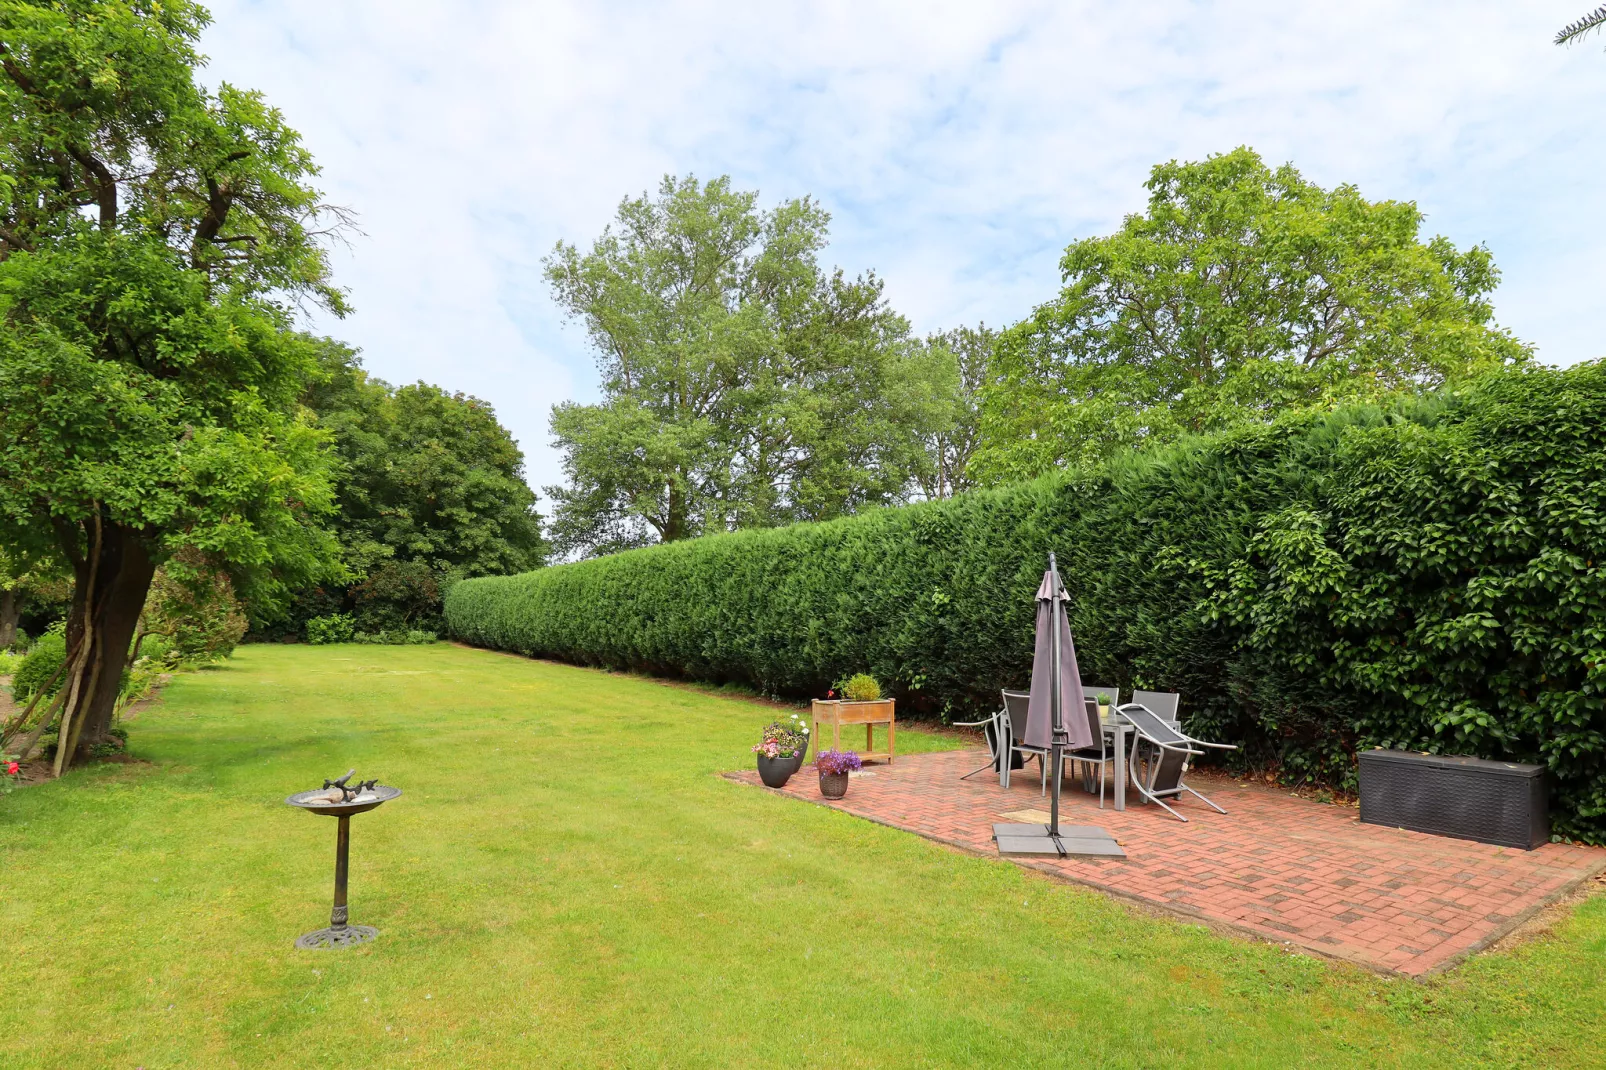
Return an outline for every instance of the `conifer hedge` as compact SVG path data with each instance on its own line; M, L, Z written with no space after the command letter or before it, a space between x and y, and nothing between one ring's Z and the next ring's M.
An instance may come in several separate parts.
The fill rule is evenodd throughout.
M1203 736L1246 745L1239 761L1353 789L1356 749L1379 745L1547 763L1557 832L1606 843L1606 433L1606 366L1501 373L1428 398L1300 416L1192 442L1088 471L832 522L701 538L513 576L467 580L450 589L445 612L452 632L471 643L592 665L747 684L784 696L816 695L849 672L869 670L914 710L947 716L993 708L999 687L1025 685L1032 651L1033 594L1052 548L1075 600L1071 617L1085 679L1180 692L1187 722Z

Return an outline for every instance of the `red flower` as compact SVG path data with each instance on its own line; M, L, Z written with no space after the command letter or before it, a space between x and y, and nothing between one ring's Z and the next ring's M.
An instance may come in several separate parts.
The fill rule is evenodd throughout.
M6 775L17 776L20 767L18 762L13 761L6 764Z

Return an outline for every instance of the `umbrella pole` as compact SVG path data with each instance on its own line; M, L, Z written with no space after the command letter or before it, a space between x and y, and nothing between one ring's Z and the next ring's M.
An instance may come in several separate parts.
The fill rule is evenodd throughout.
M1047 832L1062 856L1065 852L1059 834L1059 815L1063 746L1063 697L1061 683L1061 652L1059 643L1062 606L1060 597L1061 587L1054 553L1050 551L1049 560L1052 579L1050 624L1051 630L1051 773L1053 780L1053 791L1051 803L1051 821Z

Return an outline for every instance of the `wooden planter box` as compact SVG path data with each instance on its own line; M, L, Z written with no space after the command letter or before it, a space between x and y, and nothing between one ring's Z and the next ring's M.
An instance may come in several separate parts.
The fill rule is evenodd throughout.
M840 750L841 728L845 725L864 725L866 730L866 746L859 754L862 761L883 760L891 764L895 750L895 722L894 699L883 699L873 701L813 700L813 737L816 758L827 747L821 730L828 727L831 732L830 748ZM874 741L876 725L885 725L885 751L876 751Z
M1364 822L1530 850L1549 842L1548 795L1543 766L1390 750L1376 749L1359 754L1360 819Z

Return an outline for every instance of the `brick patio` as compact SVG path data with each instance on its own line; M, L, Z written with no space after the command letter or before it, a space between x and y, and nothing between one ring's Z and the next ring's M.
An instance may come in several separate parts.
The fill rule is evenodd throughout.
M1606 850L1550 844L1528 852L1361 824L1354 809L1291 797L1288 792L1222 778L1192 777L1193 782L1229 812L1221 816L1193 799L1179 805L1187 824L1134 800L1120 813L1067 782L1062 797L1062 824L1102 825L1124 846L1128 859L1018 860L1020 864L1143 903L1370 967L1419 977L1440 970L1495 941L1606 868ZM1045 808L1035 770L1017 774L1007 792L985 774L960 783L958 777L988 760L983 750L907 755L855 777L845 800L823 800L811 765L780 791L973 852L996 856L990 828L1005 812ZM727 774L742 783L759 784L755 771Z

